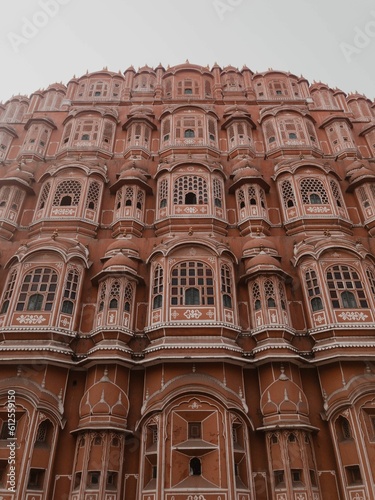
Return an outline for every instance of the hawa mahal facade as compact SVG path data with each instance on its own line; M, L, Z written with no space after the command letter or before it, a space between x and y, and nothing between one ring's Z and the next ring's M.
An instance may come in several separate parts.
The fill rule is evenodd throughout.
M375 105L363 95L342 92L288 73L270 70L254 74L249 68L203 67L187 63L173 67L129 68L122 74L101 70L26 96L15 96L0 106L0 425L0 498L11 500L375 500Z

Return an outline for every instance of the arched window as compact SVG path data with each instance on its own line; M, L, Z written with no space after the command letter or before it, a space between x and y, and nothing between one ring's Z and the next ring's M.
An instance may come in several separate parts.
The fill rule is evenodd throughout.
M125 286L124 293L124 311L126 312L130 312L131 308L131 305L133 297L133 288L131 284L129 283Z
M45 185L44 183L43 189L42 189L38 204L37 209L40 210L44 208L48 197L51 185L48 181Z
M156 295L153 300L153 309L157 309L162 307L162 295Z
M185 290L185 305L199 305L200 303L200 297L199 290L196 288L189 288Z
M202 262L194 261L182 262L178 264L172 269L171 292L171 305L178 306L186 305L185 302L186 293L190 288L197 291L188 292L195 297L200 297L200 305L214 305L213 271L208 265Z
M64 288L64 296L63 294L64 300L62 306L61 312L68 314L72 314L78 295L78 291L79 281L80 275L78 269L70 269L68 272Z
M78 180L68 179L70 180L65 180L59 183L56 189L53 201L53 206L78 206L80 200L81 190L81 184Z
M323 183L319 179L311 178L306 178L301 181L301 188L302 202L305 204L329 204L329 200L325 189Z
M232 308L232 275L231 270L228 265L224 264L221 267L221 290L222 294L223 306L227 308Z
M197 204L197 198L195 193L189 192L185 194L185 204L188 205L193 205Z
M116 299L111 299L109 305L109 309L117 309L118 307L118 300Z
M322 301L320 297L315 297L311 299L311 305L313 312L318 311L323 309L323 305Z
M168 179L164 179L160 181L159 188L159 208L163 208L167 206L168 194Z
M281 187L282 191L282 195L284 203L285 208L290 208L296 206L296 202L294 192L291 183L287 180L282 183Z
M3 301L0 314L4 314L8 311L10 300L13 294L15 282L17 276L17 272L14 268L10 273L8 281L6 288L4 292Z
M195 137L195 133L194 130L190 129L188 129L184 131L184 137L187 138L193 138Z
M120 296L121 283L117 280L116 280L112 283L109 296L109 301L108 305L109 309L117 309Z
M152 298L153 309L157 309L162 307L163 298L162 294L164 289L163 284L163 268L159 265L156 266L154 273L152 286L152 290L153 300Z
M311 193L313 194L310 194L309 199L311 204L320 204L322 203L321 199L319 195L315 193Z
M72 197L68 195L64 196L63 196L60 201L60 206L71 206L72 204Z
M310 298L311 307L314 312L318 311L323 309L323 303L321 297L321 293L317 275L314 269L308 269L305 273L305 279L309 298Z
M346 308L357 308L357 305L355 297L353 293L349 291L345 291L341 293L341 298L343 307Z
M230 296L231 295L225 294L223 296L223 306L228 308L232 308L232 300Z
M367 302L362 280L356 270L349 266L343 265L335 265L326 270L326 279L330 295L333 308L368 308L368 302Z
M34 294L30 296L28 301L27 308L25 309L29 310L38 311L42 309L43 301L43 295L39 294Z
M339 440L342 441L352 440L353 438L351 426L347 418L346 418L341 415L340 415L336 422L336 429Z
M57 287L58 277L57 273L52 268L36 268L25 275L19 296L16 308L17 311L32 310L51 311L55 300L55 295Z
M274 308L276 307L275 294L274 285L272 281L270 280L266 280L264 284L264 291L266 299L266 303L268 308Z
M35 440L35 446L38 447L44 447L48 446L51 438L52 429L53 429L52 423L48 420L43 420L40 424L38 428Z
M5 300L2 305L0 312L0 314L5 314L7 312L9 305L9 300Z
M68 314L72 314L73 310L73 302L69 300L64 300L62 304L62 307L61 312Z
M222 185L219 179L214 178L213 181L213 188L214 202L214 206L220 208L222 207L223 194L222 191Z
M190 475L200 476L202 473L201 466L201 462L199 458L195 457L190 460Z
M95 181L91 181L89 185L89 187L86 202L86 208L90 209L91 210L97 210L100 198L101 188L100 184L99 183Z

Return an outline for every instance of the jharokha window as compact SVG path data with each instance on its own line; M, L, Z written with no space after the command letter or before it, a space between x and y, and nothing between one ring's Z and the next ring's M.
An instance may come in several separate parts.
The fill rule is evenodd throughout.
M58 186L56 190L53 202L53 206L78 206L80 198L81 190L81 185L79 181L73 180L63 180Z
M181 306L184 305L214 305L214 299L213 272L209 266L201 262L192 261L188 262L183 262L175 266L172 270L171 305Z
M187 205L204 204L208 204L208 192L207 183L205 179L201 177L197 176L182 176L177 179L174 186L173 201L175 205L179 205L183 204Z
M16 308L17 311L52 311L57 286L58 276L57 274L52 268L36 268L25 275L21 288Z
M337 265L329 267L326 273L326 278L333 308L337 309L344 308L368 308L368 303L365 295L364 286L360 277L356 270L351 267L344 265Z
M301 190L302 200L304 204L329 204L329 200L325 189L322 182L320 180L313 178L306 178L301 181Z

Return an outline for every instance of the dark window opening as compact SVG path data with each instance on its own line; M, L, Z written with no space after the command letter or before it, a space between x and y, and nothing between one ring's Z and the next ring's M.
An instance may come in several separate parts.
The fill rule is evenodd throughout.
M192 192L187 192L185 196L185 204L188 205L193 205L197 204L197 199L196 194Z
M320 204L322 203L321 199L319 195L315 193L311 193L309 199L311 204Z
M272 298L268 298L267 301L267 306L268 308L275 307L276 307L276 303L274 299Z
M9 300L5 300L2 305L2 307L0 313L1 314L5 314L7 312L9 305Z
M196 457L195 457L190 460L190 474L192 475L196 475L200 476L202 472L201 469L201 461Z
M302 482L302 471L298 469L292 469L291 472L292 478L292 482L295 484L301 484Z
M195 288L190 288L185 291L185 305L199 305L200 303L200 297L199 290Z
M362 484L362 479L360 469L358 465L347 466L346 469L347 481L349 485L358 484Z
M274 471L274 475L275 485L277 487L281 487L285 486L284 471L282 470L276 470L278 471Z
M345 291L341 293L341 295L342 303L344 308L357 308L357 305L355 297L353 293L349 291Z
M73 302L68 300L67 300L63 301L61 312L68 314L72 314L73 310Z
M118 473L113 471L109 471L107 472L106 485L106 489L116 489L117 487L117 481Z
M312 310L314 311L318 311L323 309L323 305L322 301L320 297L314 297L311 301Z
M60 201L60 206L71 206L72 204L72 197L68 195L64 196L63 196Z
M109 309L117 309L118 307L118 300L116 299L111 299L110 303L109 304Z
M226 294L224 294L223 297L223 306L225 307L232 308L232 300L230 295Z
M195 137L195 133L194 130L190 129L188 129L184 131L184 137L187 138L193 138Z
M35 294L31 296L30 296L27 307L27 310L31 310L36 311L42 310L43 300L43 295L39 294Z
M158 295L154 297L153 304L153 309L157 309L162 307L162 295Z
M27 489L37 490L41 490L43 488L44 476L44 472L46 472L42 469L30 469L29 477L27 487Z
M87 484L88 488L93 489L97 489L99 488L100 478L100 471L92 471L88 473L87 482Z

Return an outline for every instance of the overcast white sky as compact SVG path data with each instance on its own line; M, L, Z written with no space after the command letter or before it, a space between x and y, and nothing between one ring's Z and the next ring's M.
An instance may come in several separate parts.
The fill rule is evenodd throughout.
M0 99L4 102L14 94L30 94L40 88L45 88L52 83L61 81L66 84L72 77L107 67L113 71L124 70L132 64L137 68L146 64L155 67L161 62L163 66L180 64L187 59L192 63L211 66L216 62L222 67L229 64L241 68L245 64L254 71L262 72L270 68L285 70L305 77L311 82L322 81L333 87L338 87L348 93L356 90L373 99L375 94L375 0L122 0L14 0L3 3L0 21L0 52L1 56Z

